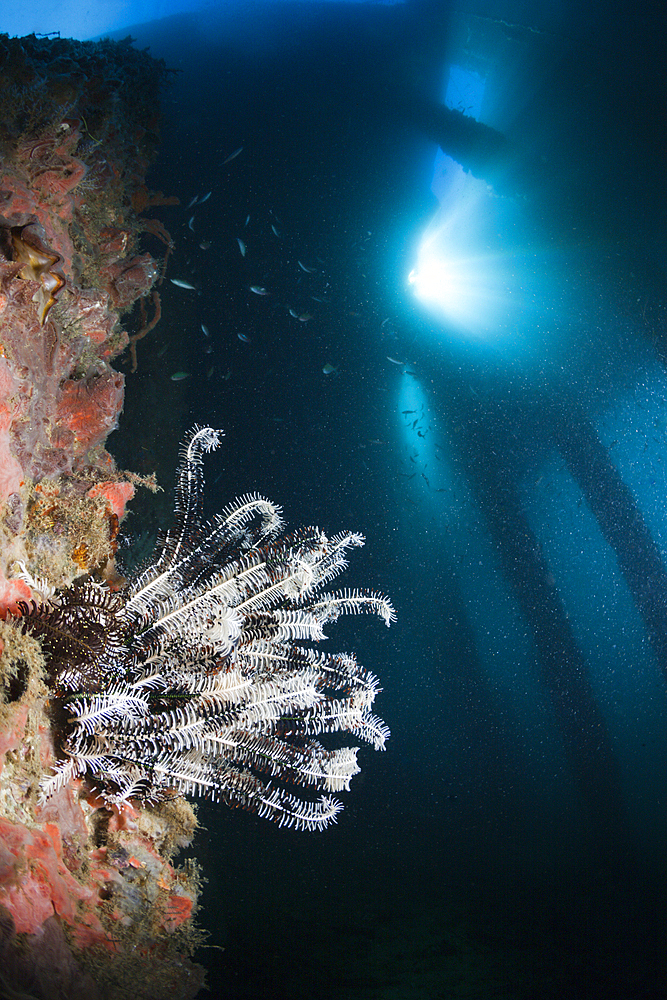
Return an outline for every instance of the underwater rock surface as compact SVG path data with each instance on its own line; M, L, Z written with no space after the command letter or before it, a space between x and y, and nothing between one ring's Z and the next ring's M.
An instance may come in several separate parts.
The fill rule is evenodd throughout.
M60 39L12 39L0 35L0 396L0 499L8 504L0 529L6 527L0 571L0 609L15 609L15 599L29 596L17 570L17 559L58 587L69 583L78 574L102 567L112 553L117 521L134 489L103 447L108 433L116 427L124 396L124 377L110 365L129 343L120 318L145 298L158 305L159 262L137 245L143 231L158 237L170 249L170 237L157 221L139 217L142 210L164 199L145 188L145 173L156 152L159 96L168 76L165 65L123 43L83 43ZM72 505L80 511L83 527L78 531Z
M158 221L140 217L148 207L169 200L146 189L145 173L157 149L159 95L169 76L164 64L124 43L0 37L0 617L17 612L17 603L66 586L83 573L112 578L116 534L136 477L118 471L104 444L123 407L124 377L110 366L131 340L120 323L137 302L153 305L153 324L159 316L160 262L138 245L143 232L160 241L167 256L171 238ZM0 993L41 997L194 997L203 983L203 971L187 957L198 940L192 924L199 884L195 866L174 867L173 855L189 843L197 824L192 808L181 800L138 810L128 803L115 807L96 798L79 780L61 789L40 807L38 782L54 763L53 724L45 662L36 639L21 635L9 617L0 623Z

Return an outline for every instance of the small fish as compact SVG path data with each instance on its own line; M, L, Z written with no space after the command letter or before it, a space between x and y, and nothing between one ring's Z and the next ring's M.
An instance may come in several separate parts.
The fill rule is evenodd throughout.
M213 191L209 191L207 194L200 198L199 204L203 204L205 202L211 197Z
M273 225L272 223L271 228L274 234L277 238L281 238L281 235L277 228L274 224Z
M212 245L211 241L207 241L205 240L201 242L200 242L199 246L202 250L206 251L210 249Z
M387 356L387 360L392 363L396 365L402 365L405 363L401 361L394 358L390 356Z
M198 199L198 195L195 195L191 200L186 207L186 211L192 207L197 203Z
M173 278L169 280L175 285L180 288L191 290L196 290L196 287L190 283L184 280L180 279L173 279Z
M244 226L247 227L249 223L250 219L250 214L248 214L245 221Z
M188 223L188 228L189 226L190 230L194 232L194 222L195 216L193 215L190 219Z
M384 319L381 324L381 329L389 322L390 318L391 317L388 317Z
M310 268L305 265L299 260L298 259L298 264L301 269L306 273L310 274L315 273L317 269L315 268Z
M251 341L249 337L243 333L238 332L237 335L238 338L241 342L249 344Z
M223 166L229 163L237 157L238 157L243 150L242 145L233 152L224 160L222 164Z
M293 308L289 308L289 315L296 319L299 319L299 313L295 310Z
M269 294L267 290L263 286L252 285L249 290L255 294L261 296L265 296Z
M338 368L330 363L326 363L322 369L323 374L328 375L333 374L337 372Z
M298 315L298 320L303 323L307 322L313 318L313 315L309 313L305 312L303 313Z
M210 331L208 327L204 324L202 322L201 327L201 329L205 337L210 337Z
M171 380L175 382L183 380L189 377L189 373L184 371L178 371L171 375Z
M417 412L416 410L403 410L405 411L401 411L403 415L411 414Z
M237 238L237 242L241 253L243 257L245 257L247 248L246 247L246 243L245 245L244 241L239 238Z

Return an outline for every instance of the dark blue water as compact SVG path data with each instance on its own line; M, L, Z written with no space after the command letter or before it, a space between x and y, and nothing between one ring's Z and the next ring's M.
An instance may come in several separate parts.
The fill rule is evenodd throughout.
M180 197L182 206L155 210L176 241L166 276L190 281L196 292L162 284L163 320L138 346L138 372L128 376L126 412L110 446L123 466L158 475L169 488L182 432L196 420L225 428L225 445L208 463L207 502L212 513L242 491L259 490L283 505L288 523L361 530L368 544L354 559L344 584L377 588L393 596L399 619L392 628L356 617L330 628L332 648L353 649L384 685L376 706L393 731L385 755L366 750L338 825L322 835L280 830L252 816L204 804L195 851L206 877L200 917L213 947L199 952L216 996L316 998L664 997L665 988L667 753L666 505L667 395L665 308L665 88L662 21L529 14L448 14L436 6L252 5L204 26L183 18L133 33L178 72L164 100L163 145L151 186ZM483 120L509 140L504 160L472 166L487 189L469 233L472 258L499 261L512 294L473 337L417 302L407 283L424 230L443 213L430 189L436 151L433 113L452 63L486 79ZM136 503L129 533L169 521L169 490Z

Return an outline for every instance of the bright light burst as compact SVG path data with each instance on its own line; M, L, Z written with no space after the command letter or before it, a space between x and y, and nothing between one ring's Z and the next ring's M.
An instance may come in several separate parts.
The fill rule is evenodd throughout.
M490 207L491 198L484 183L466 175L464 185L457 192L459 196L440 210L421 240L416 267L409 274L408 281L419 301L458 333L480 339L493 339L505 333L515 306L516 300L510 256L500 248L498 234L489 231L494 212Z

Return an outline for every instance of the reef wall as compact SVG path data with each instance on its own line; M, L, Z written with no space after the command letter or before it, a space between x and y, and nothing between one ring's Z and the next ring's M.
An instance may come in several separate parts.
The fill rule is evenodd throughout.
M38 780L54 761L53 727L57 725L48 701L49 667L36 640L21 634L12 620L20 602L68 585L82 573L113 581L116 534L138 477L118 471L104 444L123 407L124 376L110 364L160 318L157 286L172 243L162 224L141 214L152 205L170 201L146 187L146 172L157 150L159 98L169 75L163 63L123 42L79 43L72 40L0 36L0 619L0 690L0 992L38 997L194 997L202 983L202 972L187 956L197 938L192 926L198 883L195 869L173 867L173 854L190 841L197 821L184 801L138 811L130 805L107 809L79 782L62 789L42 806L38 800ZM129 336L120 321L141 304L139 328ZM141 245L147 237L156 243L158 260Z
M168 74L164 65L126 43L80 43L62 39L0 38L0 501L7 501L6 534L25 543L4 545L0 581L0 608L12 607L17 596L28 596L16 573L18 558L57 585L66 585L75 575L101 567L111 553L116 522L133 490L128 478L119 475L103 443L116 424L123 403L124 377L110 365L129 343L120 319L139 301L159 310L156 287L161 265L138 245L144 232L163 240L163 255L169 251L169 236L157 220L142 218L141 211L164 198L148 191L144 176L157 148L157 107ZM106 508L106 540L90 537L91 523ZM84 530L76 532L70 505L83 502Z

